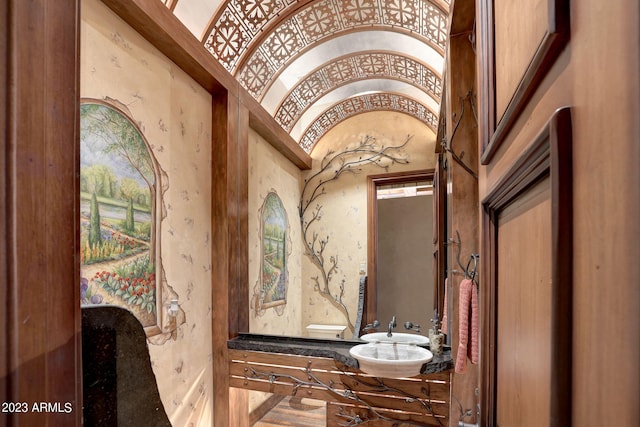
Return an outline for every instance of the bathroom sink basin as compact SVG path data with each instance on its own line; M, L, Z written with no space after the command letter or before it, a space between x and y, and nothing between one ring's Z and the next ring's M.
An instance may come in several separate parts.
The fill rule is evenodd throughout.
M422 366L433 358L433 354L424 348L411 344L406 344L387 342L372 342L370 343L357 345L351 348L349 352L359 363L359 369L365 373L379 377L392 378L401 378L415 376L419 374Z
M369 333L361 336L360 338L365 341L370 342L393 342L409 344L425 345L429 343L428 337L416 334L402 333L392 333L392 337L388 337L386 332L377 332L375 333Z

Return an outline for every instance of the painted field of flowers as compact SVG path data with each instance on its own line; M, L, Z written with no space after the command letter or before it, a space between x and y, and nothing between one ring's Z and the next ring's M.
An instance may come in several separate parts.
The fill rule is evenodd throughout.
M117 297L130 305L137 306L148 313L155 313L156 308L155 303L156 287L155 274L153 271L153 265L149 263L149 256L144 256L132 262L119 267L113 272L105 271L97 272L92 279L92 282L103 289L109 294Z
M142 252L148 249L148 243L126 235L118 231L113 230L103 226L100 229L100 238L98 242L91 245L89 239L89 219L81 219L81 249L80 254L81 260L81 264L86 265L125 258Z

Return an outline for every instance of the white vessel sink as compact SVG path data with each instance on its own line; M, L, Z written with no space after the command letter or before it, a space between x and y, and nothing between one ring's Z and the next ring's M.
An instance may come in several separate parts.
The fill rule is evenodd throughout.
M401 378L415 376L419 374L422 366L433 358L433 354L424 348L411 344L405 344L385 342L370 343L357 345L351 348L349 352L359 363L359 369L365 373L379 377L392 378Z
M383 332L376 332L363 335L360 338L365 341L370 342L392 342L410 344L425 345L429 343L428 337L416 334L402 333L398 333L394 332L391 337L387 337L387 333Z

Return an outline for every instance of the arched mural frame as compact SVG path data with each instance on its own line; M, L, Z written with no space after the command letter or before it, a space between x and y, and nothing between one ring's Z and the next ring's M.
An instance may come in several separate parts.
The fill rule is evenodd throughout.
M143 132L127 108L116 100L104 99L82 98L80 102L81 204L79 215L80 227L81 305L109 304L123 307L131 311L141 323L150 342L160 344L169 339L185 318L184 313L180 308L169 314L170 302L177 299L177 295L167 283L162 261L161 246L161 228L166 212L162 198L168 187L168 176L161 168ZM145 222L136 220L136 210L144 217L141 207L134 208L134 193L138 203L148 196L135 191L136 173L132 170L137 170L139 180L145 181L148 187L149 221L148 260L145 265L144 235L147 226ZM92 172L88 170L95 166L96 171L110 172L114 175L107 178L110 196L98 201L95 187L91 196L88 219L86 207L87 194L82 190L88 190ZM88 235L91 231L91 206L94 202L98 206L102 203L110 212L104 221L98 215L100 235L106 242L100 240L99 250L96 242L91 243ZM89 107L93 105L93 114L109 111L110 119L120 117L125 120L95 123L90 127L83 117L90 112ZM126 193L129 197L125 220L119 220L122 203ZM98 261L87 258L87 250L92 255L99 251ZM140 146L126 148L123 139L129 137L129 142ZM104 193L106 185L103 177L101 187ZM108 134L116 129L120 131L119 135ZM126 182L129 188L125 192L122 187ZM110 142L106 138L118 137ZM93 145L93 150L89 150L88 144ZM85 230L86 226L87 218L90 226ZM154 183L149 182L152 174Z
M260 240L260 269L258 273L258 278L254 287L252 305L257 316L264 314L266 309L273 308L278 315L282 315L287 302L287 295L289 284L288 259L291 252L292 243L290 239L290 226L287 213L284 204L275 190L271 189L267 194L259 211L260 230L259 234ZM275 242L275 256L273 249L273 242ZM275 207L271 203L276 203Z

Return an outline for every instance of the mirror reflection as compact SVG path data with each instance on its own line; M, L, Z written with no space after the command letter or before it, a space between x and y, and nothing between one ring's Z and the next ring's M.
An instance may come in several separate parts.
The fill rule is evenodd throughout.
M433 265L428 255L433 246L433 186L431 180L426 180L427 176L423 174L425 181L415 181L386 184L376 186L375 225L376 257L374 261L376 301L375 313L369 313L368 317L380 321L383 331L391 328L385 326L396 316L396 330L404 332L409 331L426 334L429 327L424 323L426 315L432 314L428 308L434 307L433 282Z
M313 165L311 170L301 171L255 132L250 132L248 201L249 211L249 333L339 339L359 338L366 326L378 319L385 333L392 318L396 316L395 331L426 334L433 311L432 229L433 201L430 172L435 166L435 134L423 123L408 115L386 112L372 112L352 118L320 139L311 153ZM269 199L277 199L278 213L266 205ZM381 125L372 133L369 125L372 120ZM373 193L370 188L373 176L376 180ZM372 228L377 222L382 228ZM379 253L373 242L379 243Z

